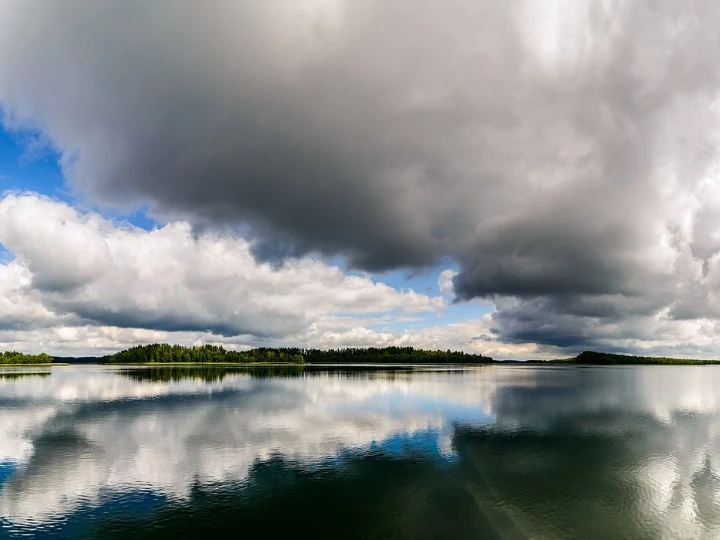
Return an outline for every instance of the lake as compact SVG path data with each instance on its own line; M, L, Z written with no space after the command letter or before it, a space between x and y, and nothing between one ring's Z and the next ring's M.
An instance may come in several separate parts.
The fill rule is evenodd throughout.
M75 538L311 537L320 538L491 538L506 539L541 538L720 538L720 366L625 366L609 367L494 365L456 368L188 367L127 368L96 366L59 366L51 368L5 368L0 370L0 537Z

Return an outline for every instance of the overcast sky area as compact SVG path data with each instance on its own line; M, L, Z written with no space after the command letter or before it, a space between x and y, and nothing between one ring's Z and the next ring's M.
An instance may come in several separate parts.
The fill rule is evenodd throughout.
M555 358L588 349L705 358L720 356L720 132L720 4L713 0L584 1L580 0L342 0L212 1L6 0L0 8L0 348L66 355L100 354L144 342L217 343L234 349L255 346L347 347L401 345L480 352L498 358Z

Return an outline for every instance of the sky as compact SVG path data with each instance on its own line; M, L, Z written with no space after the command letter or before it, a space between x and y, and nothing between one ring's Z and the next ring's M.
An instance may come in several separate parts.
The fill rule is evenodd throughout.
M143 343L222 344L230 349L263 346L344 347L401 345L482 353L501 359L564 358L586 349L708 358L719 355L720 213L718 130L720 115L720 7L713 0L595 0L449 0L442 2L407 0L188 1L9 0L0 4L0 348L68 355L100 354Z

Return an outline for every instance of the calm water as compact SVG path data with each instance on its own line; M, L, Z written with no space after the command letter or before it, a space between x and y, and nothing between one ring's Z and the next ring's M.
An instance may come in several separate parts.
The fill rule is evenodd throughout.
M178 538L214 535L254 538L304 537L329 538L720 538L720 366L574 367L493 366L453 370L372 370L171 368L125 369L86 366L0 370L0 537L79 538Z

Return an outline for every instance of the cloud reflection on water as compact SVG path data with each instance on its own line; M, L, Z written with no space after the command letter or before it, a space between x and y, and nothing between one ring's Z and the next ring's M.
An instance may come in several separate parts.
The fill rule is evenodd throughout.
M492 380L479 376L469 378L447 373L393 375L383 374L348 378L340 374L321 373L310 377L257 379L244 374L230 374L212 383L192 378L169 382L138 381L106 369L56 371L48 380L24 379L0 384L0 405L12 403L12 414L3 414L0 423L0 460L21 465L0 491L0 514L13 521L33 521L72 511L79 502L96 502L102 490L153 489L173 497L186 497L194 482L210 483L245 479L253 464L277 455L302 463L335 456L344 450L358 450L401 434L409 435L427 431L437 432L440 449L449 453L453 417L445 409L478 422L489 421L488 406L496 386Z
M720 369L712 367L568 368L495 366L456 372L306 372L294 377L260 378L233 371L215 379L183 378L162 382L156 373L133 371L130 375L104 368L56 368L52 376L0 380L0 463L13 463L14 470L0 486L0 516L16 524L40 522L70 514L81 506L97 505L105 492L153 491L178 501L189 500L193 487L247 483L258 464L280 459L306 470L349 454L360 457L370 451L426 453L430 461L451 460L450 476L483 506L502 500L506 513L550 536L562 533L573 513L608 520L615 514L660 537L712 535L720 531L720 425ZM561 507L567 516L549 516L543 504Z

